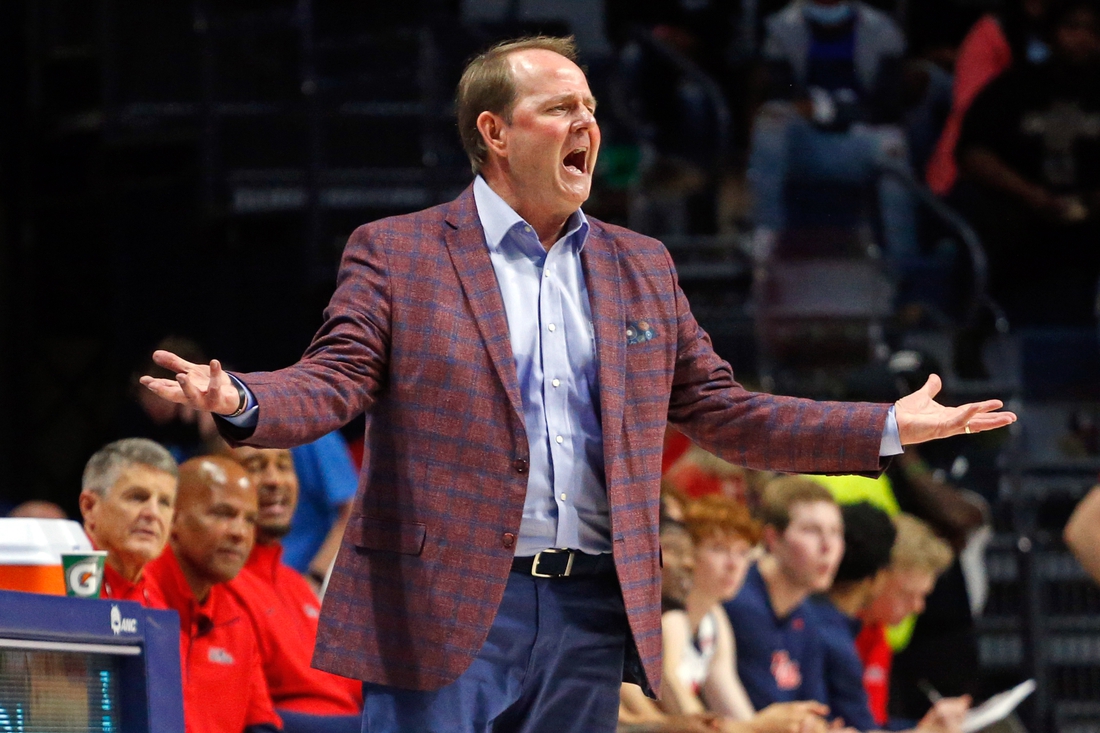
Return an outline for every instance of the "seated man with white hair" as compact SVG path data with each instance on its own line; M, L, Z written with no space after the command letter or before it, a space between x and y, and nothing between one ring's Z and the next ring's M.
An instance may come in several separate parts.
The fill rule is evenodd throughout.
M147 607L165 608L164 600L154 581L149 580L143 572L146 565L161 554L169 538L178 484L178 466L170 453L158 443L144 438L127 438L110 443L95 453L86 464L79 501L85 531L96 548L107 552L102 593L105 598L136 601Z

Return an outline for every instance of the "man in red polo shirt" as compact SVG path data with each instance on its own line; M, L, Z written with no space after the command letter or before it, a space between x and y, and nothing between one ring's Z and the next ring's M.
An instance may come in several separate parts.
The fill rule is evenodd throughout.
M926 597L932 592L939 577L953 562L953 553L949 545L937 536L925 522L906 513L893 517L897 533L885 579L868 605L858 614L863 626L856 640L857 651L864 665L864 685L871 710L877 724L886 726L889 722L888 706L893 655L884 628L901 623L908 615L923 613Z
M271 733L283 726L273 707L264 677L257 642L248 616L224 585L239 574L252 549L258 504L256 490L243 467L229 458L217 456L193 458L180 466L179 494L168 549L146 569L159 585L168 606L180 613L185 722L187 733Z
M255 546L243 571L227 586L251 617L258 640L269 690L287 732L332 731L344 730L354 733L361 731L361 682L313 669L311 663L320 612L320 602L307 581L293 569L281 563L282 548L279 540L288 533L298 500L299 486L290 450L241 447L233 450L232 455L244 466L258 490L259 508Z
M110 443L95 453L86 464L79 501L85 531L96 548L107 552L101 595L105 598L134 601L147 607L166 608L159 590L142 570L161 554L168 539L177 491L178 468L176 462L168 451L156 442L142 438L129 438Z

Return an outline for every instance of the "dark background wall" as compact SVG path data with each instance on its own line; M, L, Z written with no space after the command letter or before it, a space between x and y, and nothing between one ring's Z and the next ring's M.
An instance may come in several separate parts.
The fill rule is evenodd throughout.
M21 207L18 199L17 172L22 163L19 135L25 102L24 31L25 9L20 2L0 3L0 67L4 70L0 75L0 447L0 495L14 491L16 482L14 460L18 422L14 396L18 390L14 356L16 349L15 317L18 301L15 289L15 273L16 245L20 229L17 212Z
M80 472L88 455L116 434L134 371L158 339L170 334L191 336L229 365L246 370L274 368L292 362L305 348L332 288L340 250L354 226L383 216L413 210L450 198L470 177L453 133L450 95L461 59L485 40L456 32L457 3L424 1L399 4L234 0L218 3L126 0L26 0L0 4L0 378L0 504L43 497L74 511Z

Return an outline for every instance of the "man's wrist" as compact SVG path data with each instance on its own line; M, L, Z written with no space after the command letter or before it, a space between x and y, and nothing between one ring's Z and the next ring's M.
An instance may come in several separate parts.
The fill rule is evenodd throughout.
M902 454L904 450L900 435L900 427L897 421L896 403L889 408L883 429L880 445L879 453L880 457L887 457Z
M229 418L235 418L240 416L245 412L248 405L247 393L242 385L238 380L230 379L231 384L235 387L239 398L238 406L234 412L229 414L223 414L222 417Z
M233 375L226 373L237 391L239 399L244 399L243 403L239 402L235 411L230 414L218 414L219 418L235 428L242 428L248 431L247 435L241 436L234 435L234 440L240 440L250 434L257 427L259 407L255 396L243 382Z

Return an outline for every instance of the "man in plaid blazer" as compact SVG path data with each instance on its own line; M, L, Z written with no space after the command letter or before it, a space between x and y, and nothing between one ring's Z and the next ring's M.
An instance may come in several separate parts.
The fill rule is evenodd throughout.
M625 677L653 693L660 683L660 559L657 533L662 437L670 421L699 444L740 465L794 472L876 473L901 444L998 427L1015 419L996 400L952 409L934 403L938 379L892 406L818 402L750 393L741 388L692 316L666 249L657 241L583 216L579 207L587 199L600 139L592 97L569 40L540 38L502 44L471 61L458 91L459 129L478 178L452 203L362 226L350 238L324 324L300 362L277 372L227 375L216 361L200 366L159 351L154 360L178 372L176 381L142 378L156 394L222 415L219 425L228 439L257 446L284 447L308 442L366 412L366 451L355 508L327 588L314 666L364 681L364 731L613 731L620 683Z

